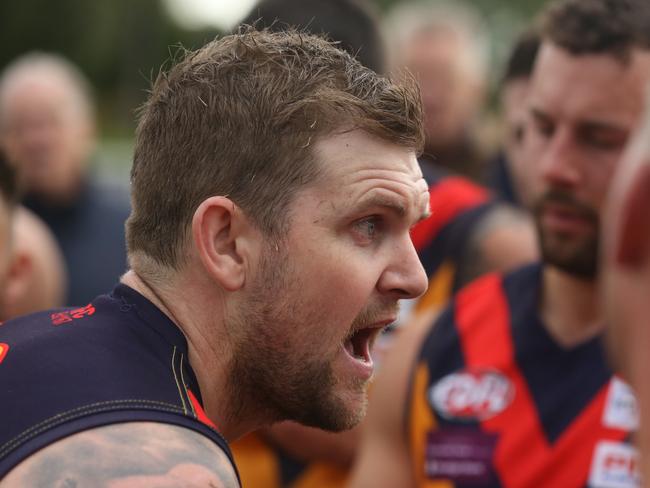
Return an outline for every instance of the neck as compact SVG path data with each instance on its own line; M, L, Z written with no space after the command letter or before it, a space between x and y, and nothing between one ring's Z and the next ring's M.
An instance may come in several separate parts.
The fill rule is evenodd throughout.
M596 281L581 279L551 266L545 266L543 273L542 295L540 309L543 322L549 332L560 345L567 347L574 347L602 333L604 323L599 308Z
M194 281L194 285L190 285L191 279L172 278L167 286L157 286L131 270L122 277L121 281L144 296L172 320L185 336L188 347L188 359L197 379L201 393L204 409L207 415L217 426L221 433L229 442L251 431L261 427L259 405L254 408L250 407L249 403L242 400L229 380L231 376L232 350L231 339L224 329L223 310L216 310L205 305L223 302L198 291L213 289Z

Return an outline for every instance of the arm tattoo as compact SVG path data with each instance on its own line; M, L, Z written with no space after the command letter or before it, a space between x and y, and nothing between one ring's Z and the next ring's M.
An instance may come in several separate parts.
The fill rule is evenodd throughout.
M235 473L226 454L208 439L196 432L179 426L149 422L132 422L107 426L82 432L63 439L39 451L22 463L5 478L6 486L17 486L71 488L94 486L109 488L158 488L187 487L239 488Z

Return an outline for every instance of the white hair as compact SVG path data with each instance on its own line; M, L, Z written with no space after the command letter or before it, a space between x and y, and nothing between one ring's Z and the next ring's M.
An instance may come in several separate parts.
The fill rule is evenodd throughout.
M427 32L449 32L458 36L464 48L462 61L465 72L483 82L487 79L490 55L490 37L488 28L480 13L468 5L459 2L447 3L436 0L424 0L417 2L406 2L398 4L389 14L385 23L386 34L393 58L397 58L405 45L416 35Z
M0 76L0 117L14 87L19 85L28 80L46 80L55 78L63 82L76 108L80 109L81 113L91 121L94 117L94 107L91 86L79 68L60 55L35 51L21 56L7 65Z

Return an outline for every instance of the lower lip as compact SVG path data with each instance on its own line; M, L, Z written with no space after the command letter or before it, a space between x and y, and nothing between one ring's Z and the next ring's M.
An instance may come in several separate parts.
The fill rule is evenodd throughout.
M585 218L565 212L555 211L550 210L545 212L542 217L542 222L543 226L551 230L564 233L584 233L593 231L593 225L591 221Z
M368 362L362 361L349 354L342 343L341 348L341 352L345 357L351 371L352 375L361 379L367 381L371 378L374 370L374 366L373 362L371 358Z

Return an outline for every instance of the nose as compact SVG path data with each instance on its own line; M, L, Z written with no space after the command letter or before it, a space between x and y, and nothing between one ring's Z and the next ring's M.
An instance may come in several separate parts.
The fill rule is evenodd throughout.
M428 279L410 238L408 235L394 248L389 264L383 272L378 282L378 289L381 294L391 296L391 298L404 299L415 298L421 295L426 291L428 284Z
M577 185L580 179L581 175L575 151L575 145L572 140L572 136L568 130L562 130L558 129L553 135L544 148L540 156L539 165L543 180L555 187L569 189Z

